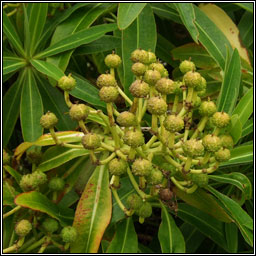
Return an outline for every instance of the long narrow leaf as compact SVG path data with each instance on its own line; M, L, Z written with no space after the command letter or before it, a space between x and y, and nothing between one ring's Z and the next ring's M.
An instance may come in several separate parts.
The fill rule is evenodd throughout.
M253 132L254 121L252 117L251 119L250 119L244 124L241 137L247 136L248 135Z
M25 63L24 59L12 57L3 57L3 75L9 74L10 73L14 71L16 71L25 66L26 66L26 61Z

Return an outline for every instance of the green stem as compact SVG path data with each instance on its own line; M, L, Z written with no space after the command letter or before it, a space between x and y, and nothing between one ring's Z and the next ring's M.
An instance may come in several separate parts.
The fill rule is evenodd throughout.
M188 172L191 166L192 162L192 158L189 156L188 155L185 165L184 169L187 173Z
M146 112L147 108L147 104L148 100L146 98L144 101L143 107L141 112L141 116L139 117L139 121L141 121L143 117Z
M115 79L115 72L114 68L110 68L110 73Z
M197 128L193 134L191 138L191 139L195 139L198 135L200 131L201 132L203 131L208 120L208 116L204 116L200 121Z
M215 126L213 133L213 135L217 136L219 134L220 130L220 128L216 127Z
M203 173L208 173L208 174L212 173L218 169L219 164L217 161L216 164L214 166L204 169L192 169L191 168L190 173L198 174Z
M189 194L194 192L197 188L198 187L195 183L192 187L188 188L187 188L180 184L179 180L178 182L174 177L171 177L172 182L177 186L175 187L177 187L181 190Z
M186 102L189 103L192 101L193 93L194 90L193 87L188 87L188 93L186 98Z
M117 156L124 160L125 161L127 161L128 160L126 155L125 155L119 150L116 151Z
M206 155L205 153L203 160L202 158L201 164L203 165L207 163L210 157L210 152L206 152Z
M101 147L109 151L114 152L115 150L115 148L114 147L103 142L101 142Z
M152 145L157 139L157 136L153 135L147 143L146 145L146 149L149 149Z
M93 150L89 150L90 155L92 163L97 164L98 162L98 160Z
M99 163L101 165L107 164L109 162L114 158L115 158L116 154L114 151L110 156L103 160L100 160Z
M126 101L130 106L134 103L133 102L122 90L119 86L117 88L119 93Z
M34 243L26 249L23 253L28 253L32 251L36 248L43 244L45 241L47 237L48 236L45 236L39 240L38 241Z
M9 17L16 13L17 12L17 8L14 9L14 10L8 13L7 14L8 18Z
M168 148L172 149L174 147L175 137L175 133L174 132L170 132L170 135L168 139Z
M164 158L171 164L175 167L179 169L180 171L181 169L181 165L170 157L171 156L165 155L164 154Z
M133 103L130 109L130 111L131 113L135 114L137 110L139 98L137 98L135 97L133 101Z
M152 131L156 133L157 133L158 129L158 124L157 119L158 121L157 115L152 114Z
M72 102L70 100L69 96L69 92L68 91L64 91L64 98L66 103L69 108L71 108L72 104Z
M20 237L16 244L13 245L7 248L3 249L3 253L9 253L15 251L16 251L23 245L25 238L26 237Z
M49 128L49 130L54 141L57 145L61 145L61 142L58 138L55 132L54 128Z
M38 252L39 253L43 253L45 249L46 249L49 244L51 240L51 238L47 236L44 243L42 245Z
M145 189L146 185L146 181L145 177L141 176L143 177L139 177L139 188L141 189Z
M16 207L4 214L3 215L3 219L4 219L9 216L18 211L23 207L19 206L16 206Z
M128 158L129 160L133 160L135 157L136 153L135 149L131 147L129 153Z
M177 93L174 98L174 101L172 109L172 113L176 113L178 104L179 102L179 96Z
M84 149L85 148L81 145L76 145L67 143L63 143L62 145L63 147L72 148Z
M89 132L85 125L83 120L79 120L79 125L82 130L84 134L88 134Z

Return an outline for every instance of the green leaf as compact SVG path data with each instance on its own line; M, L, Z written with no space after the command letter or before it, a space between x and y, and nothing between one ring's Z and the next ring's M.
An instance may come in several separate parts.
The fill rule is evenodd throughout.
M25 63L24 59L19 58L15 57L3 57L3 75L5 75L14 71L16 71L25 66L26 66L26 61Z
M253 128L254 122L253 118L250 119L244 124L241 137L247 136L248 135L253 132Z
M227 62L227 64L224 73L224 77L221 89L220 94L217 101L217 107L218 111L223 111L229 114L231 114L235 106L239 92L241 76L241 70L240 57L238 52L235 48L231 57Z
M67 193L66 193L58 204L59 206L64 207L69 207L71 206L79 200L80 198L79 196L74 189L72 189Z
M43 31L45 23L47 17L48 7L48 3L32 3L31 5L31 9L29 17L29 23L30 39L29 37L30 43L30 56L34 56L33 55L36 49L35 47L37 43L37 42L41 35Z
M22 43L21 42L19 37L15 28L11 22L9 18L5 12L4 10L3 13L3 31L6 36L7 37L9 41L12 45L17 51L20 54L24 57L25 57L25 54Z
M239 33L240 31L240 36L244 45L248 48L247 49L252 45L253 41L253 13L247 12L245 12L242 17L238 25Z
M18 77L17 81L13 84L5 94L3 100L3 147L5 147L9 141L16 123L19 115L19 111L22 86L24 81L24 72L22 72Z
M28 141L30 142L34 141L43 134L43 129L40 123L40 119L43 114L43 106L41 96L38 89L34 76L31 69L28 69L21 95L20 114L21 125L24 141Z
M198 40L199 34L196 26L194 23L195 19L195 15L192 3L174 3L175 6L180 15L180 17L183 23L187 29L194 41L198 44Z
M44 195L39 192L35 191L29 191L31 192L27 192L19 194L15 199L15 204L23 207L31 209L35 211L39 211L47 214L53 218L59 220L62 226L70 225L72 223L74 214L72 209L64 208L58 206L55 204Z
M238 245L238 231L237 226L233 223L225 223L225 231L227 243L227 247L229 252L232 253L237 253Z
M229 132L233 139L234 143L235 145L241 137L242 133L242 124L241 122L238 114L233 114L231 117L231 123L230 127Z
M83 193L77 206L74 220L73 225L76 229L78 233L78 236L75 242L71 244L71 253L97 253L103 235L105 230L109 223L111 218L112 207L111 200L111 192L109 186L109 175L107 170L107 166L102 165L97 167L94 172L87 184Z
M238 115L241 122L241 125L244 126L244 125L248 119L251 115L253 111L253 88L252 88L247 91L247 92L241 99L234 110L232 114L234 115L236 114Z
M119 3L118 14L117 19L117 23L120 30L123 30L127 28L138 16L146 5L146 3Z
M47 171L57 167L77 157L82 156L89 154L89 151L85 149L69 148L68 148L57 146L48 149L43 155L43 156L42 160L37 169L43 171Z
M233 173L218 175L209 175L209 178L221 183L226 183L231 184L235 186L241 190L244 194L246 198L246 200L250 199L252 196L252 186L250 181L244 174L237 172L231 172Z
M219 204L223 206L229 215L234 219L236 224L240 230L246 242L251 246L253 246L253 221L251 217L240 207L240 205L225 195L224 195L216 190L210 186L207 186L207 189L219 200L217 200Z
M42 58L50 56L55 55L62 52L73 49L84 44L90 43L104 35L105 33L113 31L117 29L117 25L115 24L105 24L101 25L97 25L87 29L84 29L69 36L61 40L55 44L49 47L35 57L38 58Z
M161 206L162 210L162 214L161 215L162 221L160 225L158 233L158 237L160 244L162 253L185 253L185 243L184 238L179 228L177 227L175 222L172 217L168 212L165 205L160 201Z
M16 170L9 166L5 165L3 167L5 170L6 171L13 177L18 184L19 184L22 177L22 175L16 171Z
M63 71L53 64L45 61L39 60L30 60L31 64L40 72L56 80L57 81L63 76L65 75Z
M125 219L119 222L118 221L116 232L113 239L110 244L106 252L107 253L137 253L138 249L138 240L136 232L134 226L133 222L132 217L129 217Z
M252 13L253 13L253 3L233 3L248 11Z
M8 206L6 205L13 207L15 207L14 200L14 199L19 193L16 191L15 190L8 182L4 182L3 187L3 206Z

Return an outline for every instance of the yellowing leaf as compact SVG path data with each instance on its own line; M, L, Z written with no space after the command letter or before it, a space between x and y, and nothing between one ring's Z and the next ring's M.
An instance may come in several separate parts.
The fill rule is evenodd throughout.
M226 14L224 10L213 4L200 4L199 7L216 25L223 33L229 41L233 48L237 48L237 49L239 53L240 57L247 61L249 64L250 62L246 48L241 45L241 42L239 36L239 31L237 27L230 17Z

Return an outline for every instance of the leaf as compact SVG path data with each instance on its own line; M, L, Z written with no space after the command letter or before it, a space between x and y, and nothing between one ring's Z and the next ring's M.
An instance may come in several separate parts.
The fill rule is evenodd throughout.
M18 77L17 81L13 84L5 94L3 100L3 147L5 147L9 141L18 118L19 114L20 102L22 87L24 80L24 72L22 72Z
M217 108L219 112L223 111L229 114L231 114L233 110L236 103L239 92L241 76L241 69L240 58L237 49L235 49L230 59L229 61L228 59L227 65L224 72L224 77L221 89L220 94L217 101Z
M117 25L113 23L114 24L109 24L97 25L87 29L84 29L69 36L61 40L55 44L49 47L42 52L38 54L35 58L42 58L50 56L55 55L62 52L73 49L84 44L90 43L104 35L105 33L113 31L117 29Z
M6 36L7 37L9 41L12 45L17 51L18 52L24 57L25 57L25 54L22 43L21 42L19 37L15 28L12 24L9 18L5 12L4 10L3 13L3 31Z
M33 74L31 69L28 69L21 95L20 112L20 116L22 132L24 140L31 142L35 140L42 135L43 129L40 123L40 119L43 114L43 106L41 97Z
M240 100L233 112L232 115L238 114L239 118L241 122L241 125L244 126L244 125L248 119L251 115L253 111L253 88L252 88L247 91L247 92Z
M129 217L125 219L119 222L118 221L116 232L113 239L110 244L106 252L107 253L137 253L138 249L138 241L137 234L135 230L133 222L132 217Z
M127 28L138 16L146 5L146 3L119 3L117 20L118 28L121 30L123 30Z
M237 143L240 138L242 134L242 124L241 122L238 114L233 114L231 117L231 123L230 127L229 132L233 139L235 145Z
M198 44L198 38L199 34L196 26L194 23L195 19L195 15L192 3L174 3L175 6L180 15L180 17L183 23L187 29L194 41Z
M246 198L246 200L249 200L252 196L252 186L250 181L244 174L237 172L231 172L233 173L218 175L209 175L209 178L221 183L225 183L234 185L235 186L241 190L244 194Z
M250 119L244 124L241 137L247 136L248 135L253 132L253 127L254 121L253 123L253 118Z
M14 208L15 206L14 201L15 195L16 197L18 193L19 194L8 182L4 182L3 187L3 206L7 206L7 205L12 207Z
M14 201L16 205L31 209L35 211L39 211L47 214L53 218L59 220L62 226L70 225L72 223L73 219L73 210L72 210L68 208L63 208L58 206L48 199L46 196L39 192L35 191L32 191L28 192L22 193L17 196L16 197Z
M63 76L65 75L63 71L53 64L45 61L39 60L30 60L31 64L40 72L56 80L57 81Z
M32 3L31 5L31 9L29 17L29 23L30 39L29 37L30 43L30 56L34 56L33 55L36 49L35 47L37 43L37 42L41 35L43 31L45 23L47 17L48 7L48 3Z
M248 11L252 13L253 13L253 3L232 3L235 4Z
M251 217L241 208L239 204L225 195L222 194L210 186L207 186L207 189L218 199L218 203L222 205L230 216L235 220L236 224L240 230L246 242L251 246L253 246L253 231L252 233L253 227L253 221Z
M37 169L41 171L47 171L57 167L77 157L82 156L89 154L89 151L85 149L69 148L68 148L57 146L48 149L43 155L43 157Z
M181 232L177 226L171 215L168 212L166 208L161 201L160 201L162 212L161 216L162 220L161 224L160 225L158 233L158 237L160 244L162 253L185 253L185 243L184 238Z
M238 25L239 32L240 34L240 38L241 38L243 43L247 48L247 49L252 45L253 41L253 14L249 12L246 11L243 15Z
M4 165L3 167L5 171L7 171L15 180L18 184L19 184L22 177L22 175L14 169L11 167L7 165Z
M76 193L74 189L71 190L67 193L66 193L58 204L59 206L64 207L69 207L73 205L75 203L80 199L79 195Z
M196 18L195 23L199 32L199 36L198 38L199 42L203 45L208 52L218 64L221 68L224 71L226 55L226 51L227 47L231 52L232 48L229 42L225 36L222 32L204 13L204 12L194 5L193 5L195 13Z
M78 233L78 236L75 242L71 244L71 253L97 253L103 235L105 230L109 223L111 218L112 207L111 200L111 192L109 186L109 175L105 165L101 165L96 168L93 174L88 182L77 206L74 220L73 225L76 229Z
M25 66L26 66L26 61L25 63L24 59L13 57L3 57L3 75L5 75L14 71L16 71Z
M233 223L225 223L225 229L227 244L228 251L231 253L237 253L238 245L238 231L237 226Z

